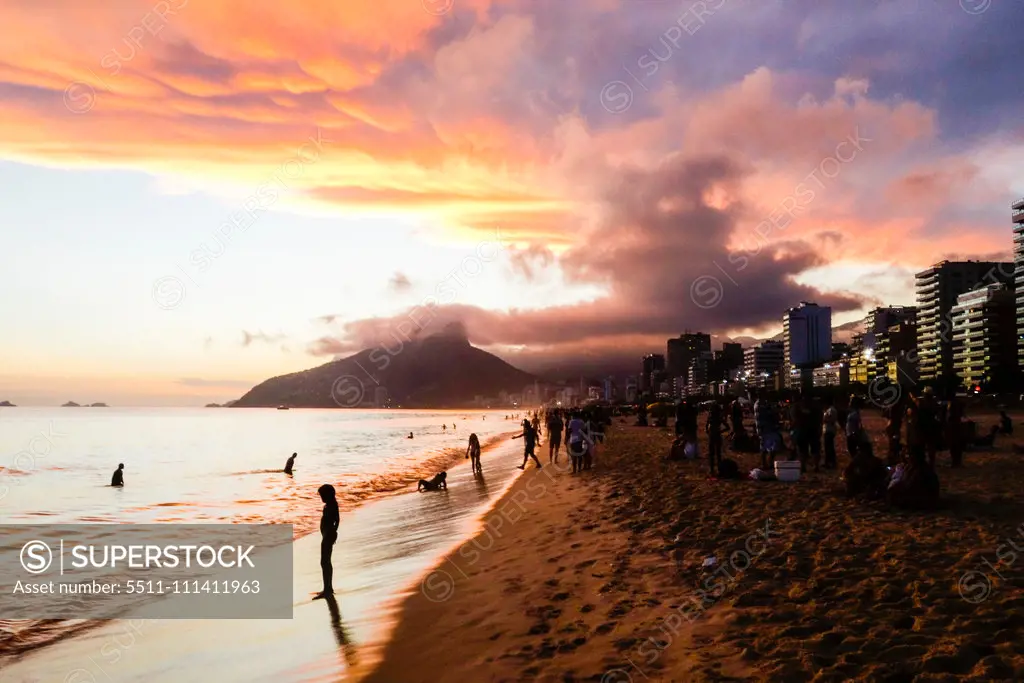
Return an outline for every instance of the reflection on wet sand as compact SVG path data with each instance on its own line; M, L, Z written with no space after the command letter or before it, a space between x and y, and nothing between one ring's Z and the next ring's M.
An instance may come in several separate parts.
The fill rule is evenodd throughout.
M477 491L481 500L485 500L488 496L488 487L483 474L479 472L474 473L474 479Z
M347 664L350 669L355 668L357 664L357 656L356 649L351 637L342 621L340 609L336 597L332 594L325 596L325 601L328 606L331 619L332 629L339 648L343 655L343 664Z

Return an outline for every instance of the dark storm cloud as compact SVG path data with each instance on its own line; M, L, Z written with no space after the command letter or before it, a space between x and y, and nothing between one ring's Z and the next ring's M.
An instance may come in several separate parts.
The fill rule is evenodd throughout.
M484 346L536 345L535 360L545 354L550 358L578 353L584 345L596 350L628 347L649 348L650 343L679 333L682 328L717 330L776 324L785 309L803 299L833 306L836 312L858 309L863 302L855 296L824 293L794 281L794 276L824 261L812 246L799 240L788 240L738 255L726 246L745 208L739 204L715 209L705 198L715 186L738 186L749 171L726 157L687 158L677 155L655 170L621 169L609 174L602 221L579 244L558 258L563 271L573 280L607 285L609 296L594 302L532 310L490 311L466 305L417 307L399 316L348 323L340 339L323 338L308 349L315 355L331 355L417 334L435 332L455 322L463 324L472 343ZM728 264L733 277L711 305L702 292L693 292L695 280L712 273L723 279L717 267Z

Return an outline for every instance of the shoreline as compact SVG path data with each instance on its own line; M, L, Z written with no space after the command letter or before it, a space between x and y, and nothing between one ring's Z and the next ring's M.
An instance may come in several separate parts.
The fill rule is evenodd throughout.
M216 620L128 620L101 622L84 632L5 660L0 669L0 683L23 683L34 680L64 680L69 673L79 672L79 680L137 681L217 680L282 681L332 681L353 679L353 673L369 666L390 632L401 591L448 552L452 544L440 541L449 536L461 540L473 537L476 521L522 473L512 467L517 446L497 443L483 454L486 483L473 480L468 461L456 460L449 472L449 481L456 484L449 495L417 494L413 487L375 499L344 515L334 556L337 613L332 613L327 602L310 600L320 585L319 536L310 533L294 540L293 620L230 621L231 641L223 641L225 624ZM213 651L206 651L209 642L221 643Z
M528 469L484 518L480 531L421 577L419 588L404 599L398 624L384 648L380 665L361 680L367 683L409 683L522 680L639 683L643 681L782 680L793 681L898 680L1024 680L1024 647L1015 635L1024 622L1023 580L1014 575L1008 542L1024 539L1024 471L1007 438L993 451L966 453L964 469L949 469L948 454L940 454L938 471L946 506L937 512L911 513L844 497L838 471L807 474L797 483L708 480L705 461L669 462L664 459L673 436L666 430L615 425L591 472L573 476L545 466L540 472ZM878 453L884 453L881 417L864 416ZM725 451L745 472L758 465L759 456ZM703 561L715 556L715 569L704 570ZM840 445L840 468L848 461Z

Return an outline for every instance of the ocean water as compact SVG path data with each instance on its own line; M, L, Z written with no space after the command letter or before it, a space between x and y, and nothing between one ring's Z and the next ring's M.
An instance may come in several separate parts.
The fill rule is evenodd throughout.
M355 652L378 648L404 590L459 540L471 534L479 517L515 479L519 442L507 441L518 425L498 411L391 411L208 409L24 408L0 408L0 521L7 524L92 523L293 523L297 537L316 531L322 505L315 491L323 483L335 484L343 517L335 561L339 599L347 630L344 656L338 656L340 631L291 629L288 622L249 622L245 627L280 644L301 636L301 647L286 647L273 658L274 665L261 664L246 680L340 680ZM0 618L0 681L27 680L51 667L55 675L80 661L76 643L104 637L116 623L3 621ZM161 680L159 654L178 657L187 637L179 622L149 622L151 649L133 647L134 665L123 664L108 680ZM295 542L297 585L319 580L314 551L318 537ZM442 469L449 470L450 494L416 494L415 482ZM464 456L467 439L474 431L484 446L484 477L473 477ZM226 673L219 680L234 680L239 658L253 655L238 652L220 659ZM109 487L110 476L120 462L125 463L125 488ZM191 634L240 622L198 622ZM290 453L298 452L293 477L282 472ZM296 608L308 609L308 601L297 587ZM217 662L205 661L206 670L216 669Z

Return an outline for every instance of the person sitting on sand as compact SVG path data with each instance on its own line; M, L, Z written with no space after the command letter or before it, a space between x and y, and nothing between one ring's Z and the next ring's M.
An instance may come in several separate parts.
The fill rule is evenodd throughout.
M297 453L293 453L288 459L284 468L284 473L291 475L293 472L293 468L295 460L297 457Z
M1000 415L1000 433L1007 435L1013 435L1013 427L1011 418L1008 415L1005 410L1000 410L999 417Z
M322 536L320 561L323 580L323 590L314 597L314 599L321 599L333 594L333 567L331 559L334 544L337 540L340 517L335 488L329 484L319 486L318 493L321 499L325 503L320 524L320 531Z
M447 486L446 481L447 473L443 471L434 476L429 480L420 480L418 483L418 492L426 491L447 490Z
M522 423L523 431L519 434L512 437L513 439L524 438L524 457L523 464L517 469L524 469L529 459L532 458L536 464L538 470L542 466L535 454L535 448L537 439L536 434L528 420L524 419Z
M895 472L886 492L886 502L893 507L911 510L931 510L939 506L940 486L938 477L935 471L927 462L926 458L919 454L900 464Z
M413 439L414 437L413 432L410 432L406 438L409 439Z
M114 487L123 487L124 483L123 476L124 464L120 463L117 469L113 474L110 485Z
M637 410L637 417L636 426L648 427L648 422L647 418L648 414L646 405L641 402ZM567 446L568 449L568 443Z
M847 496L851 498L859 496L863 496L869 499L876 499L884 497L889 478L889 471L885 464L871 453L869 449L855 447L854 451L856 455L843 472L843 479L845 483Z
M481 448L478 436L474 432L469 436L469 440L466 454L466 458L471 459L471 466L474 473L482 473L481 463L480 462Z

